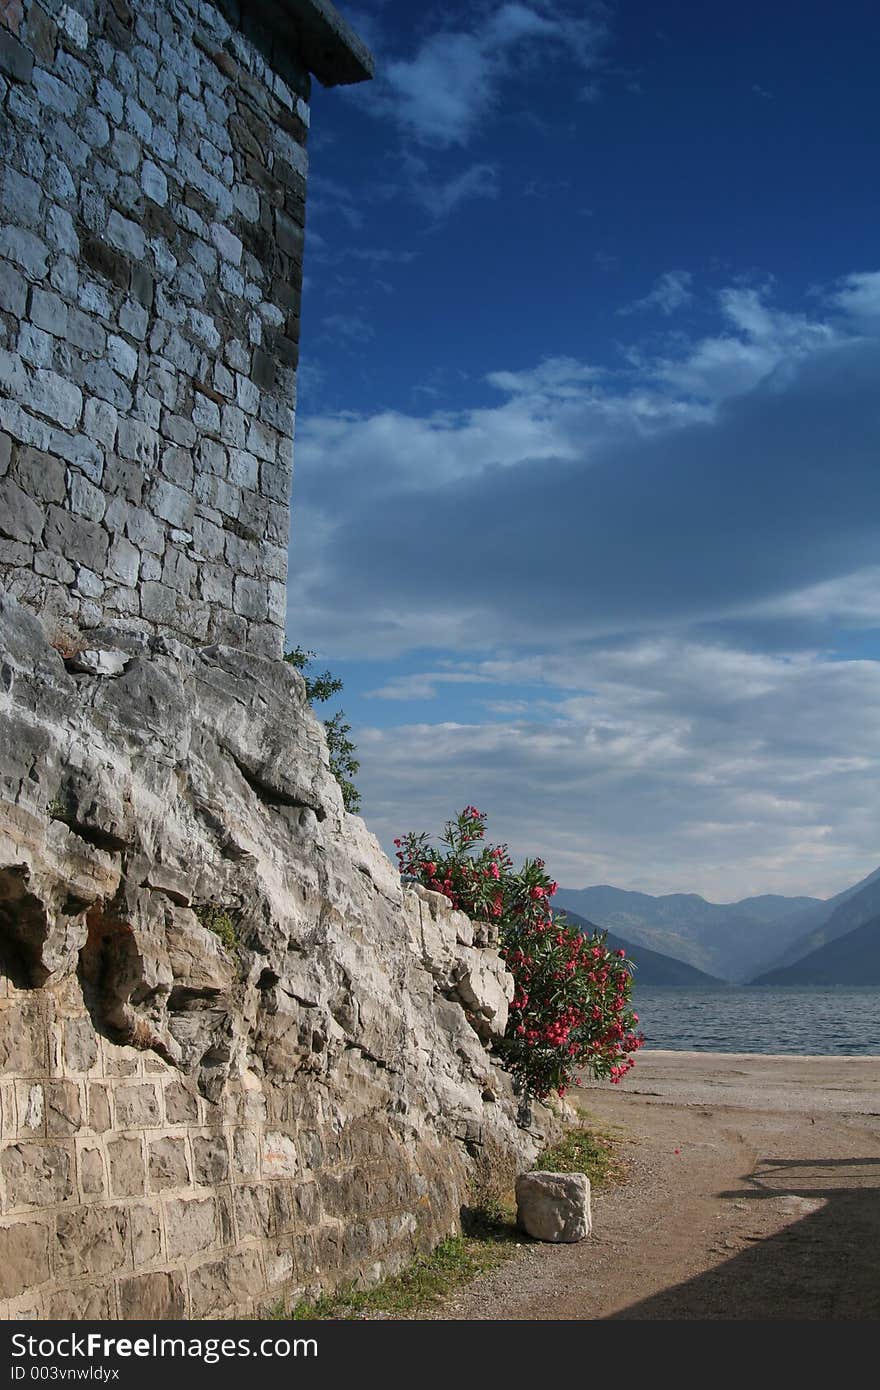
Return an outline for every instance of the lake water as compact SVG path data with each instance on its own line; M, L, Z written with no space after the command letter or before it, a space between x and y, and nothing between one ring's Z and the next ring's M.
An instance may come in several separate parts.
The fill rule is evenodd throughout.
M638 1027L646 1036L645 1047L670 1050L809 1055L880 1055L880 988L808 987L777 989L766 987L746 988L733 986L714 989L644 986L634 983L632 1003L640 1018Z

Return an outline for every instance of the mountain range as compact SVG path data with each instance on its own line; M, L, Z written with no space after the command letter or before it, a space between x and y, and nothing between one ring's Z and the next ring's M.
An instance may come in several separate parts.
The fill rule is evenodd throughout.
M559 888L553 906L623 938L621 944L629 943L637 962L650 951L673 965L685 965L716 979L739 983L772 983L766 977L804 960L832 942L841 941L839 949L822 956L818 964L822 983L850 983L835 976L835 959L867 952L866 965L871 955L870 931L846 947L841 942L880 915L880 868L856 884L829 899L763 895L728 904L714 904L695 894L652 895L601 885L580 889ZM642 978L645 983L688 983L687 979L650 980L646 971ZM657 968L667 972L671 965L665 964Z
M771 970L757 977L752 984L772 986L836 984L847 985L880 986L880 914L845 934L827 942L792 964Z
M702 987L718 986L724 982L703 972L684 962L632 943L608 931L606 941L608 950L624 949L636 968L636 979L639 984L652 985L672 985ZM565 915L568 923L577 926L587 935L605 929L574 912L566 911Z

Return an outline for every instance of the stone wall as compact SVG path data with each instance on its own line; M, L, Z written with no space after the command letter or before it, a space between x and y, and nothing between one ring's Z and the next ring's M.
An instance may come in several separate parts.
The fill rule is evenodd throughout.
M486 1181L508 1181L529 1164L548 1132L549 1113L525 1108L487 1050L505 1026L513 984L493 944L493 927L472 923L436 893L406 887L360 819L346 813L301 677L286 664L219 646L195 649L169 639L130 636L116 652L61 654L48 641L38 618L0 592L0 1304L4 1317L202 1317L263 1312L277 1301L394 1271L459 1227L461 1208Z
M409 1145L389 1131L382 1106L328 1132L317 1093L310 1105L301 1094L286 1101L262 1085L233 1083L211 1103L159 1058L115 1045L97 1035L76 991L19 991L6 982L0 1004L2 1139L0 1154L0 1316L13 1319L200 1318L265 1312L282 1297L288 1306L302 1293L363 1275L371 1279L396 1270L456 1227L464 1164L436 1144ZM353 1065L350 1078L355 1088L365 1083Z
M217 6L195 0L0 0L0 520L0 581L62 635L102 627L171 632L198 642L221 641L267 655L280 655L283 635L304 225L309 85L308 52L231 27ZM290 0L286 33L296 38L295 16L316 8L305 0ZM272 6L245 5L252 18Z

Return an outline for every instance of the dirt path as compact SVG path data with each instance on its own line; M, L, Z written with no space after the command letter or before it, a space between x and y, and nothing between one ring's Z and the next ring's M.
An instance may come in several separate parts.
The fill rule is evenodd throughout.
M582 1111L619 1135L628 1173L626 1183L593 1197L593 1236L571 1247L524 1243L517 1258L457 1294L436 1316L446 1319L548 1320L649 1319L843 1319L880 1318L880 1058L805 1058L651 1052L640 1054L635 1070L620 1089L589 1084L577 1096Z

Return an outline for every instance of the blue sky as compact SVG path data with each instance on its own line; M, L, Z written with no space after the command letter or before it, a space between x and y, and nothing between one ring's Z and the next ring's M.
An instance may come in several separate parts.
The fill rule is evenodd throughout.
M314 90L287 633L345 680L343 704L360 752L364 819L386 847L407 828L432 830L470 801L488 813L490 834L520 857L538 852L565 886L605 882L649 892L696 891L720 901L766 891L830 895L880 864L880 288L876 10L865 3L589 4L566 0L473 0L415 7L397 0L338 6L376 54L377 79L356 89Z

